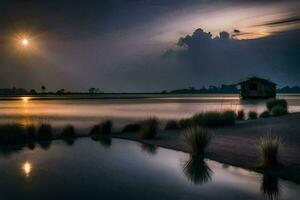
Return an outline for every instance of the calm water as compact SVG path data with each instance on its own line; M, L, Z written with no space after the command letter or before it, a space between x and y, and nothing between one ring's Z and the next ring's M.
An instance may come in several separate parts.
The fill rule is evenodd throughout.
M300 186L271 176L263 175L208 160L202 160L198 158L191 158L188 154L163 148L157 148L130 141L116 139L110 140L92 141L89 137L72 142L56 141L51 144L26 147L13 150L0 150L0 186L1 200L28 199L134 199L176 199L227 200L231 199L240 200L256 200L269 199L294 200L299 199L300 193Z
M0 100L0 123L7 122L14 122L16 121L25 123L29 121L48 121L55 125L63 125L67 123L72 123L78 126L88 127L104 118L112 119L117 122L116 124L120 126L129 121L139 120L146 117L152 116L156 116L162 119L176 119L188 117L198 112L207 111L217 111L229 109L234 110L244 109L246 112L250 110L261 112L265 109L265 100L240 100L238 95L203 95L168 97L158 95L154 98L149 97L136 99L126 96L132 99L74 99L70 98L64 99L53 99L49 98L43 99L24 98L20 97L12 99ZM300 111L300 95L279 95L279 98L283 98L288 100L290 112Z

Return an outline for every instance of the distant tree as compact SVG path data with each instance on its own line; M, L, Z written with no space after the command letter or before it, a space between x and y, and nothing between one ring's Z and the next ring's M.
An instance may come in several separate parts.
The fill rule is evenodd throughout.
M65 89L61 89L56 92L58 94L64 94L65 93Z
M41 86L41 89L43 93L45 93L46 87L45 86Z
M37 94L36 90L35 89L31 89L30 92L30 94Z
M91 94L95 93L96 88L93 87L89 89L89 93Z

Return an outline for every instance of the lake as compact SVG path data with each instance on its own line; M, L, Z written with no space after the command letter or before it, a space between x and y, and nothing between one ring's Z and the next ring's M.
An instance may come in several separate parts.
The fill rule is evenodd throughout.
M259 200L267 199L296 200L300 195L300 185L285 181L273 176L260 174L209 160L192 157L186 153L142 144L136 142L118 139L103 138L99 141L94 141L89 138L83 138L72 142L68 142L56 140L51 143L39 145L30 145L24 147L0 149L0 186L1 200L28 199L103 199L176 199L227 200L231 199L244 200L252 199Z
M93 96L95 99L86 99L91 96L54 96L2 98L0 102L0 123L13 122L22 122L20 123L46 121L55 126L61 126L67 124L73 124L79 127L89 127L103 119L112 119L118 128L128 122L139 120L151 116L156 116L163 120L170 119L177 119L189 117L198 112L209 111L233 110L235 111L243 109L247 112L251 110L261 112L265 109L265 104L266 100L240 100L238 95L218 94L212 94L210 95L179 95L175 96L157 95L105 95ZM278 98L283 98L287 100L289 104L289 112L300 112L300 95L296 94L293 95L278 95Z

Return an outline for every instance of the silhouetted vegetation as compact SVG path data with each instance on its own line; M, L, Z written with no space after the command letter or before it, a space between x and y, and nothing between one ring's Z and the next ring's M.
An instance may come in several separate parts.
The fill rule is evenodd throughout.
M232 111L226 111L222 112L212 112L200 113L195 115L191 118L192 122L191 123L196 126L212 127L227 126L234 125L236 118L236 114Z
M143 144L145 143L141 144L141 146L142 150L146 152L151 155L153 155L157 152L157 148L155 145L147 144Z
M192 87L180 89L175 90L168 92L164 90L162 93L179 94L195 94L219 93L238 93L239 91L236 86L237 85L228 85L222 84L220 87L216 86L209 86L208 88L204 87L203 87L199 89Z
M29 124L25 126L26 131L28 139L31 139L32 140L36 138L36 128L34 124Z
M281 139L277 136L273 136L270 134L267 135L262 137L261 137L259 142L259 146L261 154L261 163L263 167L274 167L278 165L278 155L279 147L281 143Z
M206 129L202 127L198 126L193 126L195 127L190 127L186 129L183 135L184 137L184 141L188 146L190 152L194 155L203 155L205 149L211 141L212 137L212 134Z
M37 135L37 139L42 140L51 140L53 137L52 129L51 125L46 123L42 123L42 125L41 123L38 129Z
M286 100L282 99L272 99L268 101L267 101L266 105L268 110L271 112L272 112L272 109L277 106L279 106L286 110L287 112L288 108L288 104Z
M129 124L125 126L122 130L122 132L125 132L123 133L128 132L138 132L140 129L141 125L138 123L131 123L133 124Z
M253 111L250 111L248 114L248 119L257 119L258 115L257 112Z
M185 164L183 168L183 171L186 177L193 183L197 185L200 185L205 183L211 180L211 176L212 172L211 170L204 160L203 157L195 156L190 156L190 158Z
M189 118L185 118L187 119L180 119L178 123L180 129L185 129L193 125L192 120Z
M286 110L287 109L279 105L276 105L276 106L272 108L271 112L272 116L279 116L287 114L289 112Z
M165 128L165 130L178 130L179 128L179 126L176 120L171 120L167 121Z
M111 133L113 124L111 120L106 120L102 122L101 123L94 126L92 128L90 131L90 134L97 134L106 135Z
M25 142L27 138L26 135L24 128L19 124L4 124L0 126L0 144L3 145L21 144Z
M273 200L278 199L279 195L279 185L278 178L275 176L268 174L263 174L261 186L261 191L268 199Z
M64 138L72 138L76 137L76 132L74 126L70 125L68 125L64 127L61 133L61 137Z
M266 118L271 116L269 111L265 110L267 111L263 111L259 116L259 118Z
M158 119L154 117L151 117L141 122L140 137L143 139L152 139L156 137L158 131L159 125L159 121Z
M244 110L239 110L237 113L237 120L245 120L245 114Z

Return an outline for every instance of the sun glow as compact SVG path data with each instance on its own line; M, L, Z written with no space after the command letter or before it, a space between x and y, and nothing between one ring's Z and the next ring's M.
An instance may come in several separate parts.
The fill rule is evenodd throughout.
M22 166L22 169L26 176L29 176L31 172L32 168L31 162L30 164L27 160Z
M25 39L21 39L23 40L21 41L24 46L27 46L29 42L28 39L24 38Z
M30 97L23 97L21 98L23 102L27 103L30 99Z

